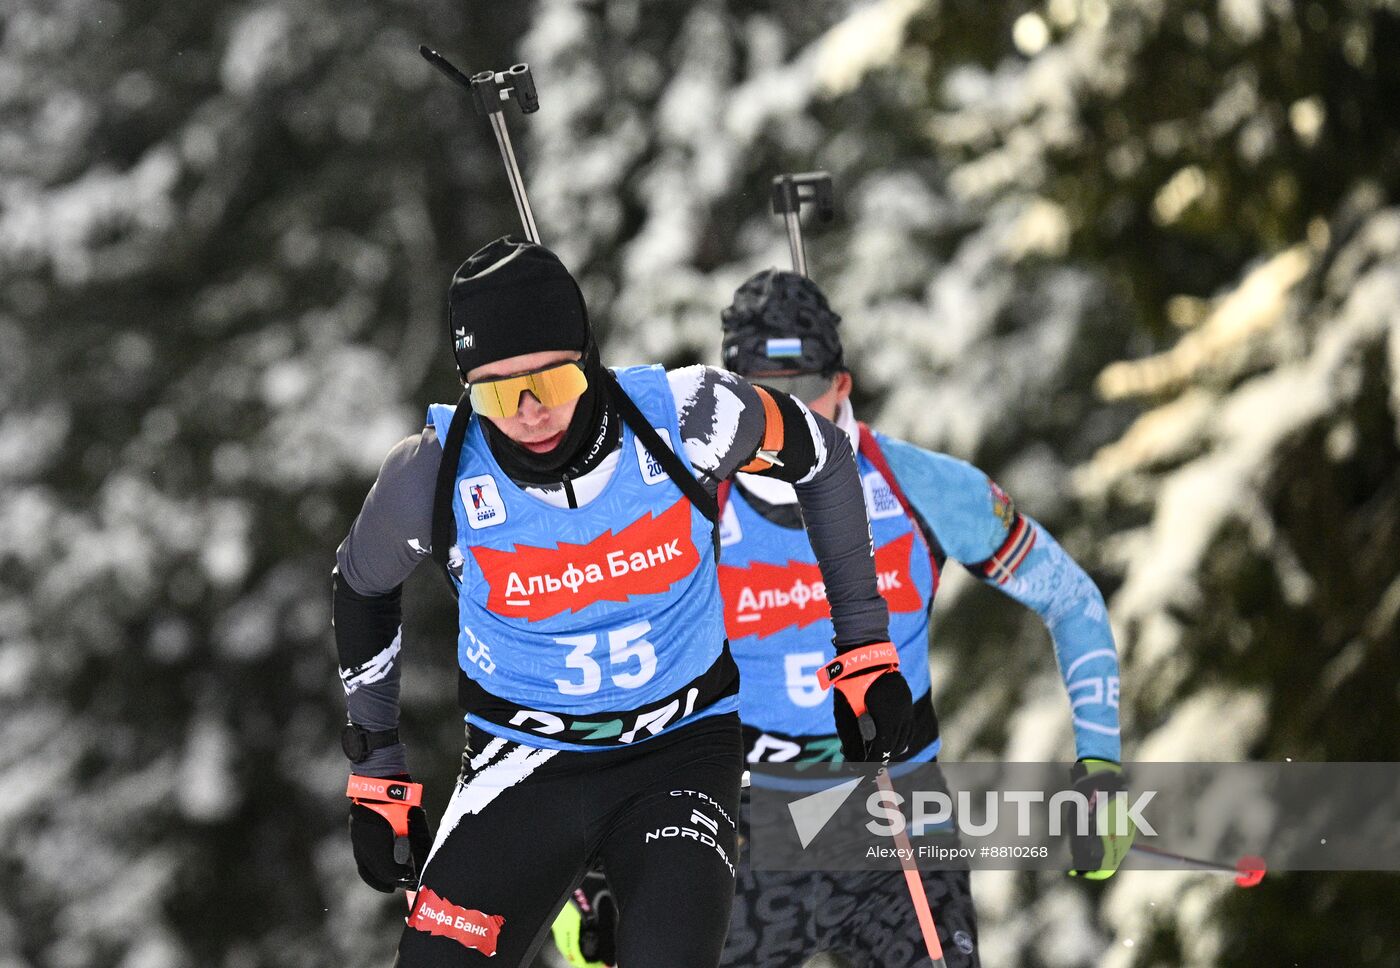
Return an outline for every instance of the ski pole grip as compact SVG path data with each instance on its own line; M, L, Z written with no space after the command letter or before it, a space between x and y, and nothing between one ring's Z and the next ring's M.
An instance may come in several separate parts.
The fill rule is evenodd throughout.
M383 817L389 823L397 838L406 838L409 832L408 815L410 808L421 805L422 785L418 783L350 774L346 794L355 804L366 807Z
M859 718L867 713L865 698L866 692L875 679L886 672L899 670L899 660L897 650L889 641L856 647L840 654L817 670L818 681L823 690L835 687L840 690L854 714Z
M858 725L863 742L869 744L875 740L877 733L877 728L871 715L867 711L858 717Z

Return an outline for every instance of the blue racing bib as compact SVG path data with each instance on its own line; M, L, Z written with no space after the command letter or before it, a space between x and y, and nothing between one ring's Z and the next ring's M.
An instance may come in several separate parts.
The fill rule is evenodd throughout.
M512 482L493 457L478 416L471 417L452 494L457 542L449 557L458 594L461 691L469 722L491 733L549 749L595 749L640 741L700 716L737 709L735 670L725 644L710 525L625 424L621 432L621 460L599 496L581 508L558 508L528 494ZM675 407L663 367L651 366L618 371L622 387L687 467ZM444 441L455 407L434 404L428 418Z
M735 488L730 490L721 520L720 535L722 562L718 568L729 640L741 672L740 705L750 760L831 759L840 746L835 734L831 696L818 685L816 670L834 657L833 634L823 581L804 528L782 527L763 518ZM882 474L864 454L856 455L874 542L878 586L889 608L891 639L898 649L901 669L916 700L929 691L928 645L929 615L936 585L935 570L918 525L907 514Z

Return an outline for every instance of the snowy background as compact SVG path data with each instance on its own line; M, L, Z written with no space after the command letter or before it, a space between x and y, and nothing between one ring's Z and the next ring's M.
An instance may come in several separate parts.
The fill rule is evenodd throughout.
M331 556L391 443L419 426L426 402L456 398L441 309L451 271L469 251L518 226L488 127L415 50L426 41L469 71L531 63L543 109L511 120L543 237L580 276L612 363L716 361L719 309L752 270L787 263L786 237L766 206L773 174L826 168L836 178L838 220L808 229L810 268L843 316L861 415L887 431L979 463L1061 538L1108 595L1122 653L1128 758L1400 760L1400 6L1392 0L889 0L413 2L8 0L0 4L0 815L0 968L388 965L400 909L358 882L345 835L339 692L328 625ZM1400 965L1400 876L1291 874L1242 892L1221 876L1130 873L1090 886L1047 873L976 876L985 966ZM1034 617L951 569L935 620L935 680L949 758L1070 758L1069 719L1044 630ZM460 747L447 594L425 568L410 585L405 732L433 808L445 803Z

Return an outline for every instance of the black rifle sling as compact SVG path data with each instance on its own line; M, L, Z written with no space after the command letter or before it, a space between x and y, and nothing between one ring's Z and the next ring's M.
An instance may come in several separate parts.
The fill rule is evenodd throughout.
M633 401L627 395L611 369L606 371L614 401L624 421L685 495L707 520L716 526L719 518L719 508L716 500L686 468L674 451L663 441Z
M432 517L431 548L432 557L441 568L455 597L458 593L449 568L449 552L455 541L455 518L452 503L455 480L472 411L468 392L464 391L458 403L445 440L441 441L443 453L437 476Z

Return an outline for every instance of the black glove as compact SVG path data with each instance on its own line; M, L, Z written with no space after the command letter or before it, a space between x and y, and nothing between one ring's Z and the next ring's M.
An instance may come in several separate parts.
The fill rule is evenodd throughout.
M387 894L402 888L414 889L432 846L433 836L426 814L420 806L411 807L408 811L409 831L407 844L397 845L393 828L385 817L364 805L352 802L349 817L349 827L353 852L360 877L373 889ZM399 775L388 779L408 781L408 775Z
M1087 836L1078 835L1073 812L1067 809L1064 827L1068 832L1073 866L1068 875L1094 880L1107 879L1114 874L1130 850L1135 839L1136 827L1120 799L1112 796L1127 789L1120 764L1102 759L1086 758L1078 761L1070 771L1074 791L1085 796L1091 803ZM1106 833L1099 835L1095 794L1100 790L1108 795Z
M904 677L899 673L897 655L890 643L873 643L840 650L835 659L821 670L819 681L834 686L834 719L844 759L855 762L884 762L904 752L913 734L914 716L911 691Z

